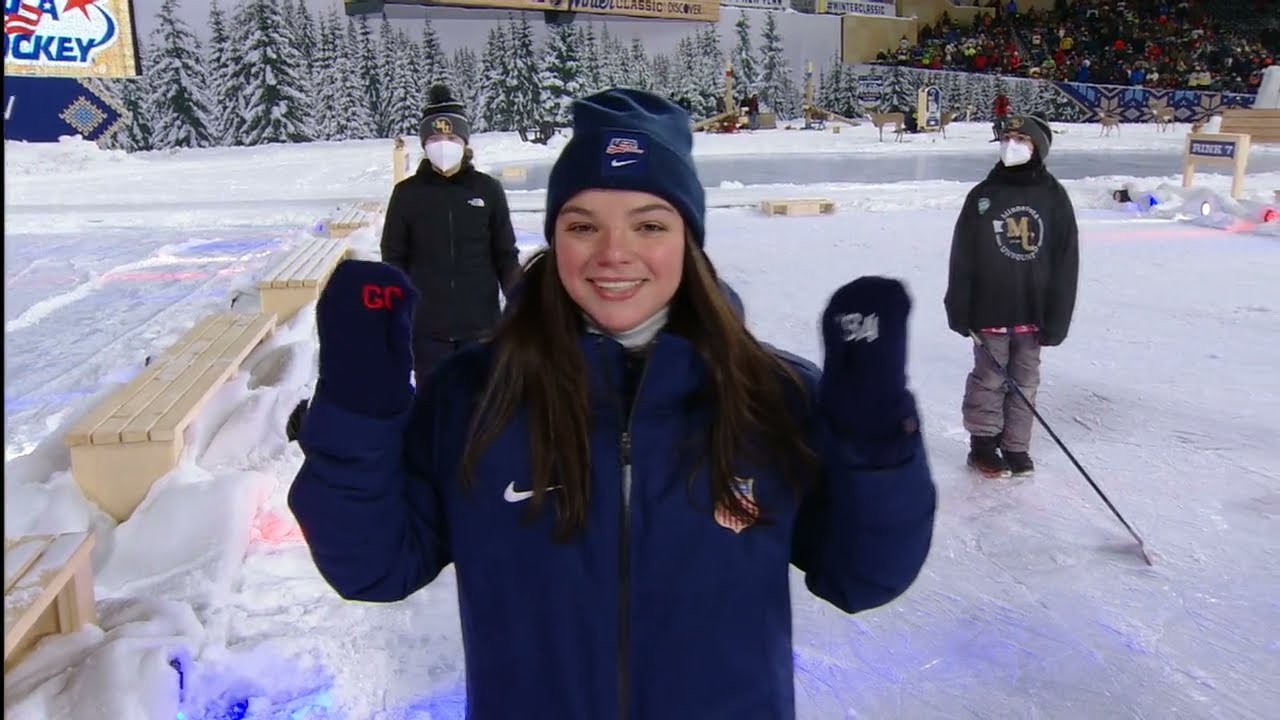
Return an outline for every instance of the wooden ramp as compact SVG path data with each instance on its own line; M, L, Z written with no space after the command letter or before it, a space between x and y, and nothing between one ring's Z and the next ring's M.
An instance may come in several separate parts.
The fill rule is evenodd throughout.
M835 202L828 199L822 198L792 198L794 199L765 200L760 203L760 211L767 215L802 216L808 215L833 214L835 210Z
M1222 111L1223 118L1219 132L1230 134L1249 134L1251 144L1266 143L1271 144L1280 143L1280 109L1246 109L1235 108Z

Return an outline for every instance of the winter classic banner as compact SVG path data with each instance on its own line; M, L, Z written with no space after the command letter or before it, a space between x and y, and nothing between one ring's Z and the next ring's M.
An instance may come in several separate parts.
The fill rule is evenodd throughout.
M544 11L548 10L662 19L674 19L690 21L718 21L720 0L401 0L396 4L411 4L479 8L496 8L527 11Z
M818 0L818 14L854 14L884 16L892 17L897 15L896 10L896 3L892 0Z
M50 77L136 77L139 71L131 0L4 0L4 32L5 74Z
M838 15L853 14L892 17L897 17L895 0L792 0L791 5L794 10L805 13Z

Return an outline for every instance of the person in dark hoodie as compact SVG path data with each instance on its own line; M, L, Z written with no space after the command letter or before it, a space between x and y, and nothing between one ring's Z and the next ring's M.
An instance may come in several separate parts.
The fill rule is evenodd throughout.
M420 384L436 364L449 354L493 329L499 317L499 292L509 293L521 274L505 190L497 180L473 167L466 110L445 85L435 85L429 91L429 105L424 109L419 135L425 156L416 173L397 184L389 200L380 243L382 259L408 274L420 298L414 317L413 347L415 376Z
M465 651L468 719L645 720L795 717L789 566L802 570L808 590L849 614L890 603L914 583L930 548L937 499L905 371L909 295L898 280L863 276L836 291L822 316L825 370L757 341L704 249L705 192L693 165L690 115L669 100L639 90L611 89L576 101L572 135L550 172L546 203L547 247L526 261L522 289L490 337L443 360L416 397L409 387L411 285L398 268L350 259L339 264L317 302L320 380L300 442L306 457L287 498L322 577L342 596L353 601L396 602L417 592L453 564ZM365 305L360 294L368 287L393 302Z
M1006 384L994 357L1033 404L1039 384L1041 348L1060 345L1067 336L1075 306L1079 263L1077 220L1068 193L1044 165L1054 137L1048 124L1035 116L1018 115L1007 118L1000 140L1000 161L968 195L955 225L950 255L949 281L944 302L950 329L974 341L974 368L967 377L962 405L964 425L970 436L969 466L990 477L1027 476L1035 470L1029 451L1034 418L1031 409Z

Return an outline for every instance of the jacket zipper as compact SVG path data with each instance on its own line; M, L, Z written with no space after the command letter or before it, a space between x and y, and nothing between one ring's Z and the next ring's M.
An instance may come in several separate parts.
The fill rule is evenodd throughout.
M456 256L456 245L452 207L452 201L447 206L447 213L449 234L448 239L450 253L449 298L448 304L450 316L454 315L452 308L456 307L455 296L455 286L457 269ZM453 341L455 333L453 331L452 323L450 323L448 340Z
M618 720L626 720L629 716L630 682L629 651L630 557L631 553L630 522L631 491L633 484L633 470L631 461L632 425L641 389L649 368L649 363L646 350L645 364L636 386L620 437L619 445L622 480L621 488L619 562L620 584L618 642ZM624 383L625 379L625 364L624 360Z

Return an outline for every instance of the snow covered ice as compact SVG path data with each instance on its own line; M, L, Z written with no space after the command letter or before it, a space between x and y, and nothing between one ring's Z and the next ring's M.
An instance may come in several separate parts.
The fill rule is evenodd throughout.
M847 617L794 585L797 703L801 718L1264 718L1280 705L1280 559L1275 548L1280 511L1280 231L1244 218L1187 220L1177 215L1183 133L1126 125L1124 137L1098 138L1097 125L1057 125L1050 170L1087 151L1093 166L1061 173L1080 217L1082 256L1078 307L1069 340L1045 353L1039 410L1152 548L1155 566L1143 565L1128 535L1042 430L1035 435L1038 475L1019 486L978 480L963 467L967 443L958 408L972 346L948 331L941 306L952 227L970 179L929 180L807 184L803 159L816 153L848 164L850 177L879 176L943 156L971 159L975 181L996 158L988 124L956 124L945 139L878 143L870 125L834 133L778 131L696 138L695 154L707 160L771 163L780 173L767 184L727 177L709 183L708 252L745 302L751 328L764 339L820 361L817 317L833 289L864 273L901 277L914 297L909 368L941 497L934 546L920 579L902 598L884 608ZM255 279L276 256L305 240L340 202L387 197L391 181L390 140L125 154L70 139L52 146L5 143L5 537L97 529L94 559L100 625L45 641L5 678L5 716L25 720L277 718L453 719L463 714L461 643L452 572L401 604L343 602L318 576L284 500L302 454L284 438L285 419L297 400L310 394L316 352L312 311L306 308L259 347L198 417L180 466L158 483L132 518L118 527L82 497L61 438L68 424L208 312L256 301ZM524 165L531 179L559 151L497 132L472 138L482 170ZM1245 190L1257 202L1272 202L1280 183L1280 147L1255 146ZM523 249L540 245L542 192L534 181L509 193ZM766 219L753 208L760 199L827 196L839 204L832 216ZM1110 193L1124 185L1171 199L1148 213L1117 206ZM1231 178L1204 167L1196 181L1223 208ZM361 256L376 257L378 227L351 236ZM1136 178L1134 168L1169 167L1167 174Z

